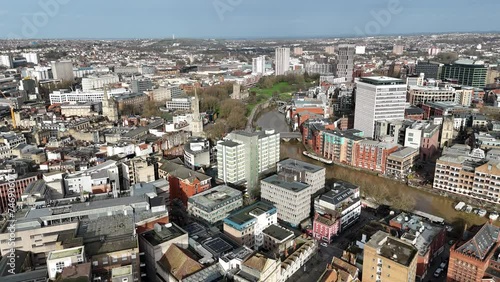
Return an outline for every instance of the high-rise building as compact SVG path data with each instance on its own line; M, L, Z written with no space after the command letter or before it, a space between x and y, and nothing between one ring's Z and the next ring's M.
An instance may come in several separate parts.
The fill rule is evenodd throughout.
M64 81L68 81L72 82L74 80L73 63L70 61L53 61L51 62L53 77L55 79L59 79Z
M272 130L266 130L258 132L234 131L227 136L225 140L219 141L217 145L217 158L218 178L227 183L246 183L249 192L257 187L259 174L274 168L280 157L280 134Z
M386 281L397 282L414 282L416 278L418 254L416 249L413 245L382 231L377 231L365 245L363 257L362 282Z
M303 52L303 48L301 47L295 47L294 50L294 52L293 52L295 56L302 56Z
M102 106L103 116L107 117L110 121L114 122L118 120L118 109L115 100L109 95L108 94L106 87L104 90L104 96L102 100Z
M0 66L4 66L8 68L12 68L13 66L12 57L9 55L0 55Z
M252 61L252 73L255 74L264 74L266 69L266 61L265 56L260 56L256 58L253 58Z
M354 57L356 46L352 44L342 44L338 46L338 59L336 71L336 77L345 77L347 82L353 82L354 61Z
M451 79L458 80L458 83L463 85L470 86L478 88L484 88L486 84L486 81L488 69L482 61L475 61L466 59L462 59L454 62L453 64L448 64L444 65L440 77L442 79Z
M366 46L356 46L355 53L356 54L365 54L366 52Z
M438 79L442 65L440 63L428 61L418 61L416 66L415 68L415 72L417 75L423 73L425 74L425 78L436 79Z
M330 54L330 55L335 53L335 47L333 46L328 46L326 47L325 48L325 52L326 54Z
M357 81L354 128L364 132L365 137L374 138L375 121L386 120L404 120L406 97L406 92L407 88L405 82L399 79L387 77L365 77Z
M22 55L26 60L28 63L32 63L36 65L40 64L39 63L38 54L36 53L22 53Z
M284 75L288 72L290 63L290 48L276 48L275 51L275 75Z

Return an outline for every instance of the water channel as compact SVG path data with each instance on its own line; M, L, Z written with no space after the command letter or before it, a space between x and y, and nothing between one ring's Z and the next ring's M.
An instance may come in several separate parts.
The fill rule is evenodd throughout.
M372 187L361 187L361 189L377 189L383 184L391 190L410 195L415 201L415 210L417 210L444 218L448 222L453 222L461 219L470 224L479 224L483 223L488 219L479 217L475 215L457 211L453 208L456 202L452 199L407 186L403 183L380 177L371 173L337 165L327 165L309 158L302 154L304 147L300 142L296 141L287 142L281 141L281 158L293 158L308 162L317 165L326 167L327 171L327 179L337 179L347 181L351 180L354 184L369 183L374 183ZM284 119L284 115L275 110L271 110L263 113L257 119L256 124L263 129L272 128L280 132L288 132L289 128Z

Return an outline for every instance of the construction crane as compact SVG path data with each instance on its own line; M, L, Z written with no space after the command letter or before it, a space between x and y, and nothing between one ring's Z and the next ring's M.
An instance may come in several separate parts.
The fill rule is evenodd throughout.
M11 116L13 128L15 129L17 128L16 123L15 115L14 111L14 107L11 101L9 104ZM1 90L0 92L4 98L8 101L9 100Z

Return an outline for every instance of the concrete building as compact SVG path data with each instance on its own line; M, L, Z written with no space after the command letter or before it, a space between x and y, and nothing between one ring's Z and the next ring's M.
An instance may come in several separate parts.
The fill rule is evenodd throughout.
M404 51L404 46L402 45L394 45L393 48L392 53L396 55L402 55Z
M0 65L8 68L12 68L13 66L12 57L9 55L0 55Z
M283 172L290 175L295 175L299 182L307 183L311 188L311 195L325 187L325 182L326 168L307 163L299 160L291 159L287 159L277 163L277 173Z
M335 54L335 47L333 46L326 46L324 49L324 51L325 53L330 55Z
M255 253L246 260L241 264L241 270L237 272L234 276L234 282L246 282L250 281L257 282L281 282L281 264L279 259L271 259L260 253Z
M148 79L144 79L140 80L132 80L130 84L131 85L131 89L133 93L144 93L147 91L152 89L153 87L152 81Z
M253 58L252 61L252 74L265 74L266 70L266 60L265 56L260 56L256 58Z
M210 167L213 161L212 158L212 154L209 140L204 138L199 138L195 137L189 139L184 146L184 162L185 166L193 170L203 167Z
M345 77L345 81L349 83L353 81L354 63L354 58L356 46L352 44L342 44L338 46L338 60L336 68L336 77Z
M142 252L144 252L144 259L146 267L146 272L150 281L158 281L155 275L158 271L159 265L156 263L161 260L164 255L169 249L171 246L175 245L183 249L187 249L189 245L188 238L188 233L174 223L169 223L165 225L157 224L156 223L153 229L140 234L139 235L139 245Z
M361 213L361 206L360 191L359 187L348 182L335 182L331 190L319 196L314 199L314 212L323 215L328 214L332 216L332 219L340 219L340 224L338 232L342 232L344 230L358 219Z
M31 63L37 65L39 64L39 60L38 55L37 53L22 53L21 56L25 58L28 63Z
M279 256L285 255L283 254L286 252L284 251L293 246L293 239L295 238L295 234L291 231L279 225L274 224L269 226L263 230L264 237L264 241L263 248Z
M65 103L60 106L61 108L61 115L65 116L66 117L80 117L97 116L102 111L101 107L102 109L101 103L97 102L85 102L81 103Z
M50 252L47 258L47 267L48 271L49 279L56 279L57 274L62 273L64 268L73 266L79 264L86 263L86 257L84 251L84 246L79 246L81 247L77 247L60 250Z
M278 218L288 223L293 226L299 226L302 221L310 216L311 208L311 191L312 189L310 185L300 182L295 175L282 171L278 175L274 175L261 180L261 198L274 204L277 210Z
M415 74L419 74L423 73L424 74L426 78L433 79L439 79L440 77L440 73L442 64L436 62L426 61L418 61L416 66L415 69Z
M365 137L374 138L375 121L386 120L400 120L404 119L406 99L406 85L402 80L386 77L365 77L357 81L356 104L355 113L354 128L364 132Z
M188 213L195 217L202 219L210 224L214 224L221 221L229 215L233 211L243 206L243 198L241 192L226 185L221 185L193 196L188 199L188 204L187 209Z
M136 157L121 163L122 179L123 183L123 189L128 190L132 186L138 183L142 182L147 183L155 181L155 174L156 170L155 165L153 162L145 157Z
M238 210L234 212L226 218L224 219L223 230L225 234L237 242L238 244L248 246L246 247L257 249L264 244L264 239L263 230L273 224L277 224L277 209L273 205L262 202L258 202Z
M412 282L416 281L417 262L417 251L415 247L405 241L396 238L382 231L377 231L365 245L364 249L363 259L362 282L379 281L404 282Z
M166 101L166 106L165 106L167 110L182 110L187 111L191 110L192 106L191 104L192 102L192 98L187 96L183 97L179 97L173 98L169 101Z
M74 81L73 64L71 61L52 61L51 64L53 76L54 80L55 79L71 82L73 82Z
M149 100L148 96L142 93L129 93L131 94L126 94L115 97L114 99L116 102L118 109L120 113L124 111L126 107L127 106L131 106L136 109L142 110L142 109L147 101Z
M484 88L486 84L486 81L488 69L485 65L483 61L475 61L467 59L463 59L456 61L452 64L447 64L443 66L440 78L443 80L448 79L453 79L458 80L459 84L473 87L478 88Z
M411 105L420 105L425 104L429 102L455 102L457 94L454 87L448 86L443 87L433 86L409 86L407 100Z
M110 74L107 75L97 76L91 76L82 78L82 91L86 92L90 90L99 89L103 88L108 85L118 83L120 78L116 75Z
M177 98L182 96L185 95L184 91L177 86L169 86L165 87L161 87L156 89L150 90L145 92L148 97L149 97L151 101L160 102L165 102L166 100L170 100L173 98Z
M272 130L265 130L256 132L234 131L227 135L225 140L217 142L217 158L218 178L228 183L245 183L250 193L258 184L258 178L259 174L274 169L280 157L280 134Z
M58 90L60 91L55 91L49 94L50 104L72 102L74 103L77 102L102 102L105 95L104 90L94 90L86 92L77 91L73 92L70 92L66 90ZM117 89L107 89L108 95L111 97L122 95L128 93L126 89L122 88Z
M500 229L496 226L487 223L481 226L475 226L465 231L463 237L454 244L450 249L449 266L447 273L447 281L452 282L463 282L484 281L486 277L493 277L498 278L498 272L495 270L498 265L498 248L500 240ZM498 279L493 279L489 281L494 281Z
M397 179L404 179L408 176L416 162L419 156L419 150L414 148L404 147L392 153L387 157L386 170L386 175Z
M289 71L290 59L290 48L276 48L275 51L275 75L284 75Z
M66 175L64 179L65 187L68 193L73 193L77 195L91 193L95 194L111 192L116 192L120 190L120 178L116 161L109 160L94 167L91 167L86 170Z

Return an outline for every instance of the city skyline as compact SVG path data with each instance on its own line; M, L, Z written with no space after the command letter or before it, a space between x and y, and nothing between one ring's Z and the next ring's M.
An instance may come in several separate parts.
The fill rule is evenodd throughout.
M316 5L300 6L300 15L295 1L266 3L262 0L252 1L231 1L225 0L205 1L193 0L169 3L154 1L147 5L141 2L123 1L119 5L91 0L84 2L65 0L49 0L37 2L19 11L15 3L5 3L0 10L2 16L0 38L40 39L44 38L67 39L122 39L145 38L171 38L174 33L176 38L224 38L228 39L350 37L439 33L498 32L498 28L491 25L495 20L495 14L486 12L500 8L500 2L491 0L481 1L471 1L459 0L451 7L445 3L435 2L432 6L407 0L394 0L376 3L367 0L339 4L334 2L322 1ZM136 20L127 20L128 16Z

